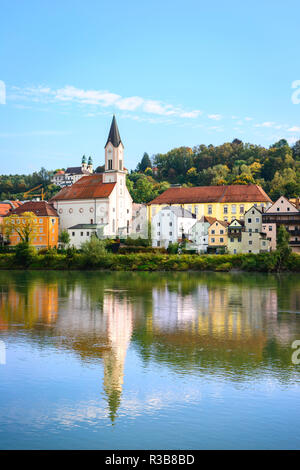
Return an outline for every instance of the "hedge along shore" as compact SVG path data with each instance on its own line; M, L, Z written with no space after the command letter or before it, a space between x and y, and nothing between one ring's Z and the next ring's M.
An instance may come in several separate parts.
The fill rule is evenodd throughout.
M210 271L227 272L233 270L263 272L280 272L284 271L293 272L300 272L300 255L292 253L284 257L277 251L270 253L230 255L229 254L219 255L193 255L183 254L179 255L144 253L126 254L107 254L95 257L88 257L81 253L63 254L55 254L51 253L41 254L37 254L28 259L24 262L17 261L15 254L11 253L0 254L0 270L7 270L19 269L42 270L98 270L121 271Z

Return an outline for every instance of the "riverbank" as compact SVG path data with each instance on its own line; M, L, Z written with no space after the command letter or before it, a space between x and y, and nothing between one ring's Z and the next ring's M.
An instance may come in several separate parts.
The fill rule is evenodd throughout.
M105 254L101 256L88 257L82 253L59 254L50 252L45 254L36 254L28 258L24 259L17 258L14 253L10 253L0 254L0 270L8 270L21 269L40 270L85 270L89 269L115 271L207 271L228 272L232 270L259 272L280 272L284 271L293 272L300 272L300 255L292 253L285 257L278 252L256 254L220 255L192 255L184 254L178 255L146 253L126 254Z

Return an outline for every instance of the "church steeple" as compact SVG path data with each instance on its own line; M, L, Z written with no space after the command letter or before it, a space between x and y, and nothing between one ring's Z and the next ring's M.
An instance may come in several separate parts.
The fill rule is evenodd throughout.
M109 142L116 148L122 143L119 132L118 126L116 120L115 115L113 115L113 117L111 125L109 134L105 147L106 147Z

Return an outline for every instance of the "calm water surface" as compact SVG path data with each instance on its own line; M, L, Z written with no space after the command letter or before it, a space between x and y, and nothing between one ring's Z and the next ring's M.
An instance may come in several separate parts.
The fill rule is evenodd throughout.
M230 449L290 449L300 448L300 366L292 363L292 342L300 337L300 276L214 273L110 273L0 272L0 340L6 349L6 364L0 364L0 449L7 449Z

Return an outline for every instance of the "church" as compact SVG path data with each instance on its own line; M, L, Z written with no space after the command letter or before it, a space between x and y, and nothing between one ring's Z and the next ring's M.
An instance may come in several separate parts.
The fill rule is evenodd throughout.
M71 186L62 188L50 201L58 213L60 220L60 231L67 230L71 239L70 244L79 248L82 242L90 239L91 235L96 233L98 237L125 237L131 232L132 210L132 199L126 185L126 177L127 171L124 165L124 148L120 135L115 116L113 117L108 137L105 147L105 169L103 173L84 176Z

